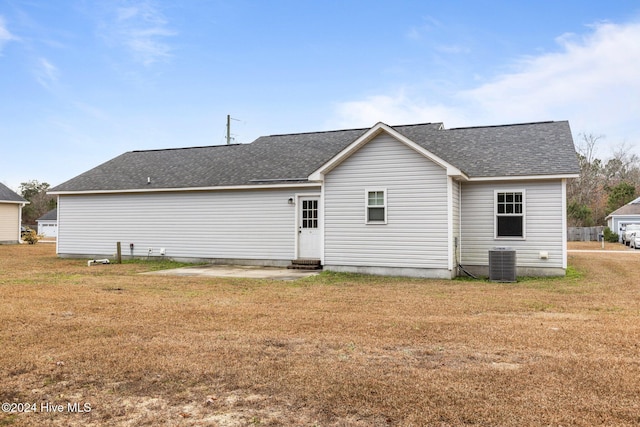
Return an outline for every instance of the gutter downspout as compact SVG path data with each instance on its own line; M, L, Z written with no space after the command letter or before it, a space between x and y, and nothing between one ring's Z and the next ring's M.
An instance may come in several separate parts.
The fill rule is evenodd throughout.
M17 240L20 244L23 243L22 238L21 240L22 214L22 209L30 202L26 202L24 203L20 203L19 208L19 218L17 230L18 230L18 238Z

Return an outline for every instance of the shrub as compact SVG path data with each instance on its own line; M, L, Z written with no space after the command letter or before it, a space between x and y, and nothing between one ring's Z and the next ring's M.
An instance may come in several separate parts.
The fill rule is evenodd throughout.
M22 239L23 241L28 243L29 244L36 244L39 240L43 238L43 236L42 235L38 235L34 230L29 230L22 234Z
M618 234L611 231L609 227L605 227L603 231L603 236L605 241L615 243L619 242L619 236Z

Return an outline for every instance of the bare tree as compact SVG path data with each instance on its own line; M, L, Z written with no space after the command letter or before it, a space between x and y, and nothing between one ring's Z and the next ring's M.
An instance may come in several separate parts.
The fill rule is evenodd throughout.
M621 144L614 149L612 158L608 160L605 166L605 172L608 187L614 187L622 182L633 183L637 187L640 183L640 156L632 152L630 147L626 144Z
M40 182L36 180L20 183L20 190L21 196L30 202L22 209L22 215L23 223L31 225L35 224L36 219L56 206L56 201L54 197L46 194L47 190L51 187L47 182Z
M567 190L567 195L572 214L569 219L571 225L582 226L587 226L592 225L604 214L606 206L606 200L604 188L602 184L603 168L601 160L595 157L596 145L605 136L601 135L588 134L582 133L576 148L577 152L580 169L580 177L573 180L569 183ZM578 211L581 215L575 215Z
M626 202L634 194L640 192L640 157L632 152L631 148L624 143L614 149L612 157L605 162L596 157L596 149L599 142L605 136L599 135L582 133L576 147L580 169L580 177L569 182L567 188L568 210L568 221L571 226L587 226L604 224L606 215Z

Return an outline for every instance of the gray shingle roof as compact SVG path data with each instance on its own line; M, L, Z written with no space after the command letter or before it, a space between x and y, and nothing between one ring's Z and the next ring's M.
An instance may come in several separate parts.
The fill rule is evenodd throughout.
M573 173L579 173L579 167L568 121L494 126L451 129L442 132L438 142L433 144L420 143L426 148L445 159L471 177L522 176L553 175Z
M57 208L54 208L43 215L36 220L37 221L52 221L57 220Z
M261 137L250 144L245 144L127 152L68 181L51 189L54 192L77 191L101 191L174 188L186 188L270 184L274 182L304 182L309 175L370 129L345 130L268 136ZM527 124L453 129L445 130L440 123L397 126L393 129L460 169L470 177L550 175L579 173L577 159L568 122L544 122Z
M633 215L640 215L640 198L638 198L626 204L609 214L607 217L608 218L612 216Z
M6 202L10 202L23 203L27 201L16 193L0 182L0 201Z

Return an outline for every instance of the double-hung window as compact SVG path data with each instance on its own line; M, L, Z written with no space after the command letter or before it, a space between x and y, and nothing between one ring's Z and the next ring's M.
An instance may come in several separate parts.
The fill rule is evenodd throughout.
M509 191L503 191L495 190L495 238L525 238L525 190Z
M387 220L387 208L386 189L368 189L365 191L366 203L366 224L386 224Z

